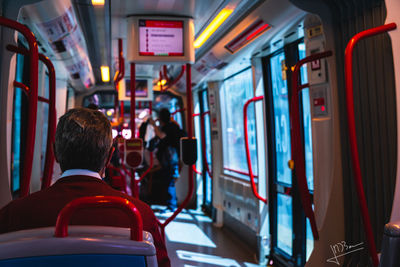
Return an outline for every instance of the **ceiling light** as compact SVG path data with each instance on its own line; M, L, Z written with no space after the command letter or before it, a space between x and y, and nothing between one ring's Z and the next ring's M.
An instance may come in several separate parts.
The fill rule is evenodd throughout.
M231 9L223 8L218 14L205 29L200 35L194 42L194 47L197 48L201 47L208 39L219 27L231 14L234 11Z
M157 85L160 86L160 85L163 86L165 85L167 81L165 79L161 79L163 80L157 82Z
M105 2L105 0L92 0L92 5L95 6L100 6L100 5L104 6Z
M105 82L109 82L110 80L110 76L109 67L107 66L101 66L101 71L102 81Z

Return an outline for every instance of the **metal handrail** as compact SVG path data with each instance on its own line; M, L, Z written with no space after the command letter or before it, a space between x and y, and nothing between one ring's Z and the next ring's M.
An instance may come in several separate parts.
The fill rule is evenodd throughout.
M348 127L352 164L353 168L354 180L356 186L358 198L364 225L364 229L370 253L374 266L378 266L379 262L369 214L363 185L357 143L354 109L353 84L353 51L356 44L362 39L382 33L393 30L397 27L395 23L391 23L363 31L353 36L350 40L345 51L345 70L346 92L346 102L348 117Z
M32 170L33 160L36 129L37 112L38 94L38 62L39 58L37 41L34 35L27 26L1 16L0 17L0 25L19 31L27 40L29 47L29 62L30 66L29 71L30 84L28 92L28 111L26 141L26 149L24 157L24 166L22 172L21 192L19 196L23 197L29 194L30 183Z
M175 79L171 81L167 74L167 68L165 64L163 67L163 71L161 75L161 77L164 77L168 83L169 84L165 87L163 88L162 86L162 91L164 92L171 88L174 85L180 80L185 72L185 68L186 69L185 65L182 65L181 70L181 71L177 77Z
M306 88L302 85L299 85L298 79L301 66L307 63L333 55L331 51L317 53L309 56L297 62L292 71L292 92L290 102L291 139L292 155L294 163L294 168L296 175L299 192L305 216L309 218L314 239L318 241L319 236L314 213L308 187L305 169L305 161L303 147L301 139L301 134L299 102L299 98L298 94L301 89Z
M117 97L116 95L114 106L116 112L117 110L117 109L119 101L119 82L124 78L125 72L125 61L123 55L123 41L120 37L118 40L118 64L119 66L117 71L114 77L114 83L117 93ZM123 117L123 101L121 101L120 117L124 118Z
M56 77L55 70L54 66L49 58L44 55L39 53L39 60L43 62L46 66L48 70L49 76L49 99L42 97L38 96L38 100L49 104L48 121L47 141L46 146L45 162L42 182L41 189L44 189L50 186L51 182L51 178L53 173L53 169L55 158L52 144L53 145L55 141L56 125ZM13 45L7 45L7 49L10 51L21 54L27 57L29 51L23 48L17 47Z
M189 165L188 172L188 177L189 181L188 184L188 192L184 200L169 218L167 218L162 224L159 220L158 223L161 229L162 236L165 238L165 227L186 207L190 200L193 194L194 190L194 180L193 182L194 174L193 167ZM193 105L192 102L192 97L191 74L191 65L188 63L186 66L186 87L187 107L186 109L187 113L188 135L189 138L193 139L193 132L192 117L193 119L192 110Z
M68 224L72 216L77 210L85 208L115 208L127 213L130 220L130 226L131 230L130 235L131 240L138 241L143 241L143 223L142 218L139 211L134 204L127 199L121 197L111 196L93 196L89 197L83 197L75 199L67 204L60 212L57 218L55 229L55 237L63 238L68 236Z
M250 152L249 148L248 135L248 125L247 112L249 104L253 102L263 100L265 96L258 96L250 99L245 102L243 109L243 113L244 133L245 149L248 168L252 191L255 197L265 203L267 203L267 199L259 195L255 182L252 167Z

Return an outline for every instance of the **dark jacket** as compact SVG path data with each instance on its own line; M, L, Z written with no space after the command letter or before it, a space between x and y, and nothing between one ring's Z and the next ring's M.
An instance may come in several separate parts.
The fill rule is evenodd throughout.
M132 202L138 209L142 217L144 230L152 234L157 253L158 267L169 267L170 263L166 249L165 243L161 236L154 213L144 202L133 198L119 191L113 189L100 179L88 176L69 176L60 179L52 186L23 198L15 200L10 203L0 210L0 233L43 227L55 226L57 217L61 209L72 200L80 197L101 195L110 196L117 196L125 198ZM130 227L129 220L125 213L116 209L83 209L77 211L77 215L72 217L70 224L77 225L93 225L123 227Z

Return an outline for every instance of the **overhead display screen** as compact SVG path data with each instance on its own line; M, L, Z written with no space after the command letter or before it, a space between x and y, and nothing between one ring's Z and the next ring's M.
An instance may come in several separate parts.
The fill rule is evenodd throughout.
M144 56L184 56L183 39L183 21L159 20L148 20L140 19L138 25L139 23L139 55Z

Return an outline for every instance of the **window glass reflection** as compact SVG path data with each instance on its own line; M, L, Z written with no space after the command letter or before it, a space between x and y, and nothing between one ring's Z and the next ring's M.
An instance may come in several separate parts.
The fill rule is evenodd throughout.
M311 114L310 105L309 88L302 89L301 95L303 110L303 118L304 140L305 164L307 181L309 190L313 190L313 161L312 138L312 133ZM307 69L305 63L301 68L300 72L301 74L301 83L304 84L308 82L307 75ZM303 42L298 45L299 51L299 60L303 59L306 55L305 46Z
M221 98L221 114L222 126L223 148L223 158L225 173L228 173L238 175L234 172L248 173L248 169L245 152L243 121L243 107L246 101L254 96L253 90L251 70L250 68L224 81L220 92ZM253 171L254 175L258 173L257 159L256 130L254 104L250 104L248 108L248 128L249 146ZM227 170L233 170L233 173Z
M286 77L284 52L282 52L270 58L273 102L275 129L275 147L276 159L277 181L283 183L290 185L292 180L291 171L288 167L288 162L291 158L290 130L289 109L289 103Z
M277 247L285 252L291 256L292 254L292 226L293 222L292 211L292 198L286 195L278 193L277 196L277 212L278 216L277 227Z

